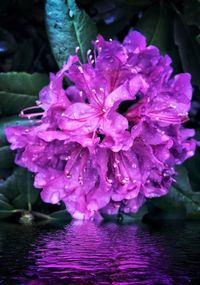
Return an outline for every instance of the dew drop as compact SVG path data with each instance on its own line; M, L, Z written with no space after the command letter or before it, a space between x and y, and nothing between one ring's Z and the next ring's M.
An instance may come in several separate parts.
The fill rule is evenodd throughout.
M88 49L87 54L88 55L90 55L91 51L91 49Z
M113 180L108 178L106 179L109 184L112 184L113 182Z
M79 176L78 179L79 184L82 185L83 185L83 177L81 176Z
M80 66L78 66L79 71L82 73L84 73L83 68Z
M41 105L41 101L37 100L36 99L36 104L39 105Z
M79 52L80 48L78 45L75 49L75 53L77 54Z
M193 156L194 154L194 152L193 151L189 151L188 154L189 156Z
M72 19L74 15L74 14L72 10L69 10L69 15Z
M71 174L68 170L66 173L66 178L69 179L71 178Z
M123 178L121 181L122 184L126 184L127 182L126 178Z
M178 108L177 107L176 105L172 104L169 105L169 106L174 109Z

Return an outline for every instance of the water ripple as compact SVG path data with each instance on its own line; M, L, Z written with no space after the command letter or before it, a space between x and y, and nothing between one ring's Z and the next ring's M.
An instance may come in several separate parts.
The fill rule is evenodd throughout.
M199 247L200 225L187 224L179 226L168 226L157 229L144 225L121 225L112 223L102 224L97 224L90 222L73 222L60 229L34 228L26 228L26 232L22 227L1 227L0 236L0 260L2 265L0 271L1 279L0 284L45 285L58 285L67 284L71 285L104 284L120 285L143 284L151 285L152 284L182 284L195 284L199 277L199 272L200 264L199 257L200 251Z

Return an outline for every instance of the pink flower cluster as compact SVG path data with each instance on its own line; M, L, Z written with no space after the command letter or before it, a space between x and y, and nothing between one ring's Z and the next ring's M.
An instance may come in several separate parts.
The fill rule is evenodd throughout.
M190 138L194 135L194 130L184 128L181 124L187 121L192 93L189 74L185 73L171 78L172 70L169 56L161 56L158 49L154 46L146 46L146 41L144 36L134 31L129 33L122 44L115 40L106 41L100 35L94 43L94 55L89 49L88 54L88 63L82 64L79 60L77 55L70 57L67 63L56 75L51 74L50 84L42 89L39 96L38 106L26 109L21 112L21 116L36 120L29 126L14 126L6 129L7 138L13 150L17 150L16 163L36 173L34 185L38 188L42 188L41 197L46 202L55 204L64 201L66 208L75 219L88 219L100 213L116 214L121 211L127 213L137 211L147 198L157 197L167 194L173 181L174 167L193 155L196 147L195 140ZM67 88L63 88L63 80L66 77L75 84ZM28 113L31 109L40 108L40 112Z

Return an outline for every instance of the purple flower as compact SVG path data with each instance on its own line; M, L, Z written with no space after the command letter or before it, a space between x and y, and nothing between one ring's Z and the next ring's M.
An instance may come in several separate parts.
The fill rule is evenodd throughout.
M174 179L175 171L175 166L194 154L197 142L192 138L195 130L183 128L182 124L188 120L188 114L192 93L189 74L180 74L172 78L171 59L167 56L161 56L158 49L153 46L146 46L146 39L139 33L134 31L129 33L122 44L117 41L106 41L100 35L94 43L94 55L89 49L88 54L88 63L82 65L76 55L71 57L61 71L50 77L50 84L42 89L39 96L38 106L25 109L21 113L21 117L35 118L34 123L27 127L10 127L5 130L12 149L17 150L16 163L35 173L35 187L42 188L41 197L46 202L55 204L64 201L66 208L75 219L88 219L104 213L113 214L121 211L126 213L137 212L147 198L157 197L167 194ZM62 82L65 77L75 84L65 89ZM33 109L38 107L44 111L37 113L28 113Z

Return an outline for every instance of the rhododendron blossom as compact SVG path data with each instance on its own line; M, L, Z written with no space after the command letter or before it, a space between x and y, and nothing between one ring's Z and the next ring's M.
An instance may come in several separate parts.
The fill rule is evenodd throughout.
M38 106L25 109L21 112L21 116L33 119L29 126L15 126L6 128L6 134L13 150L17 150L16 163L35 173L35 187L42 189L41 196L45 202L54 204L64 201L66 208L75 219L88 219L100 214L115 214L119 212L137 212L147 198L157 197L167 194L174 179L175 171L175 166L194 154L196 143L192 138L195 130L183 128L182 124L188 120L188 114L192 93L189 74L185 73L172 77L171 59L167 55L161 56L156 46L147 46L145 37L138 32L131 31L122 44L117 41L106 41L99 35L94 43L94 54L88 50L88 63L82 64L77 55L71 56L65 66L55 75L51 75L49 85L41 90L39 97ZM63 88L63 78L67 78L74 84L69 87ZM30 113L31 110L38 108L38 112Z

